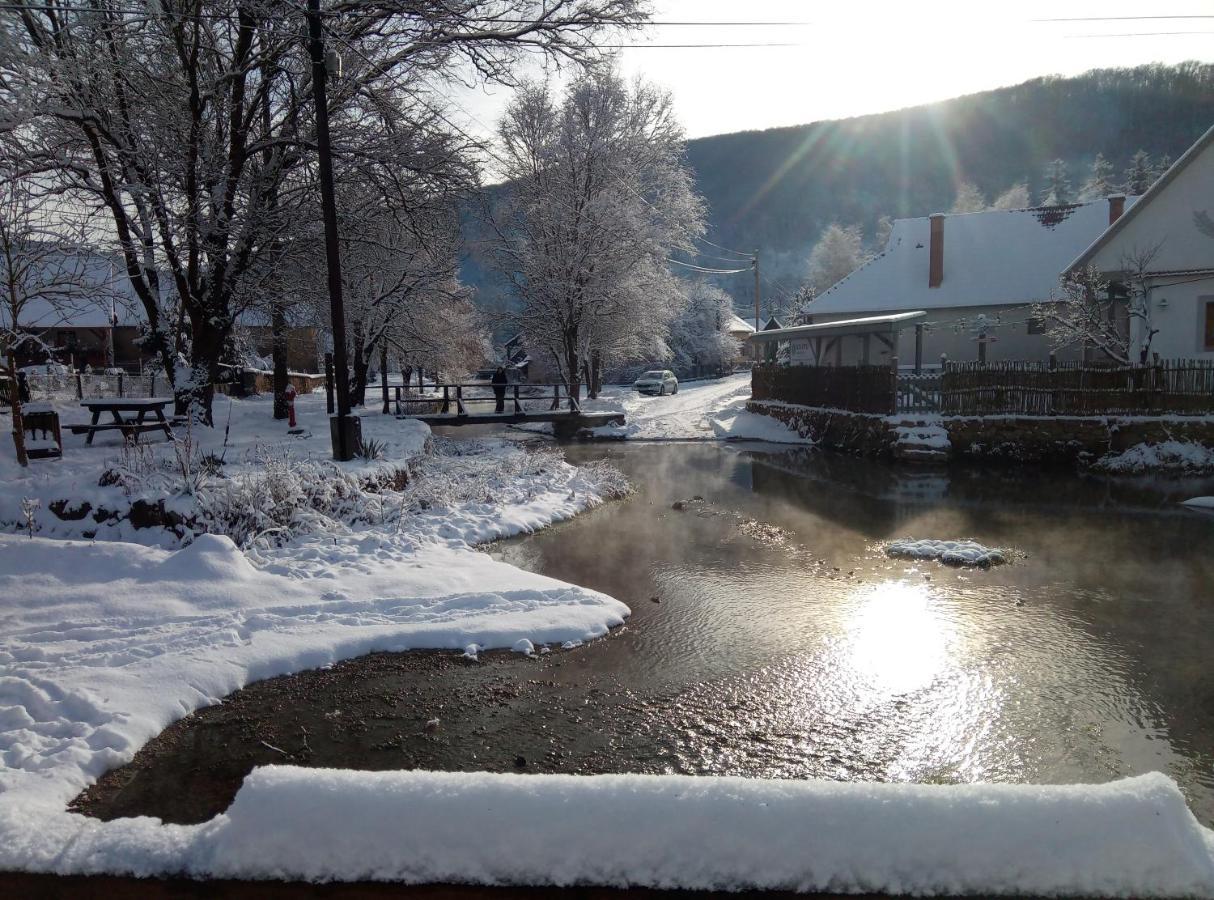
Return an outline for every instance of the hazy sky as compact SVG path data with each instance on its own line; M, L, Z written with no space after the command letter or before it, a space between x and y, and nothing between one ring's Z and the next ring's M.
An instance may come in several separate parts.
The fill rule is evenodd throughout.
M656 21L791 22L807 24L763 26L651 26L643 36L624 38L626 42L649 44L742 44L791 43L797 46L672 49L650 46L620 50L622 71L630 75L639 73L670 90L689 137L794 124L889 110L1011 84L1044 74L1074 74L1096 67L1214 58L1214 0L1161 0L1155 4L1134 0L1022 0L1018 3L994 3L983 0L869 0L865 2L795 0L655 0ZM499 88L489 95L478 89L457 94L463 125L476 134L493 127L510 92ZM1066 17L1140 15L1192 17L1114 21L1033 21Z

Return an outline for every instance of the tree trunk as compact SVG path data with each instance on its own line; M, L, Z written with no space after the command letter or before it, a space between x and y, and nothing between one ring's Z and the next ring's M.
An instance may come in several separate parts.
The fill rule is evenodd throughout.
M352 366L353 377L350 387L350 406L364 406L369 366L369 360L364 356L360 345L355 350Z
M602 389L602 375L601 356L598 350L594 350L591 354L591 358L588 382L588 399L597 399L597 398Z
M286 419L289 415L286 394L288 378L287 330L285 313L281 303L275 301L272 306L271 321L272 355L273 365L273 418L277 420Z
M17 368L15 355L10 347L7 353L7 358L9 373L9 396L12 412L12 431L18 463L24 467L28 466L28 458L25 446L23 420L17 377Z
M210 321L202 322L205 314L200 310L196 321L192 321L191 367L186 383L174 383L175 408L178 415L189 415L192 419L208 426L213 425L212 408L215 382L220 378L220 361L229 332L217 328Z
M388 365L387 346L384 342L380 348L380 375L382 394L382 412L385 416L390 412L389 397L388 374Z

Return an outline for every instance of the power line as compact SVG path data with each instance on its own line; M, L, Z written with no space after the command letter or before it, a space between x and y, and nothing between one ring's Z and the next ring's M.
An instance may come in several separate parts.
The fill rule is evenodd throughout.
M710 268L698 266L668 257L666 261L705 274L721 275L734 274L751 271L752 267L748 266L743 268L731 269Z
M1154 20L1181 20L1204 19L1214 19L1214 15L1133 15L1129 16L1107 16L1073 17L1042 18L1030 19L1029 22L1040 23L1067 22L1131 21Z
M1170 36L1203 35L1214 34L1214 31L1206 30L1192 30L1190 31L1139 32L1109 33L1091 33L1069 34L1062 36L1067 39L1086 38L1116 38L1150 36Z
M696 240L723 251L734 254L745 259L753 259L753 253L748 253L723 246L713 242L703 237L697 237Z

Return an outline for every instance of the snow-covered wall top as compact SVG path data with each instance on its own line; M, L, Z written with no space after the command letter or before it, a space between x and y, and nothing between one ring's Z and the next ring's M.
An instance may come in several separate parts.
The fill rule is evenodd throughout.
M929 287L930 217L895 220L886 249L813 300L807 311L812 314L865 313L1029 303L1057 298L1060 273L1109 226L1109 204L1107 200L1074 205L945 215L943 219L943 280L938 287ZM1137 198L1126 198L1127 210Z

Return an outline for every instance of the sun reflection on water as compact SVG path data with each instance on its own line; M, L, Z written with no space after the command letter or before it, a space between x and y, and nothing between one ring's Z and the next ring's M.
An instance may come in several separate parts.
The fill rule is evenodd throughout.
M957 642L957 626L936 608L931 587L900 581L887 581L860 589L855 597L855 605L844 624L847 645L846 660L856 677L856 685L882 698L924 690L951 665Z

